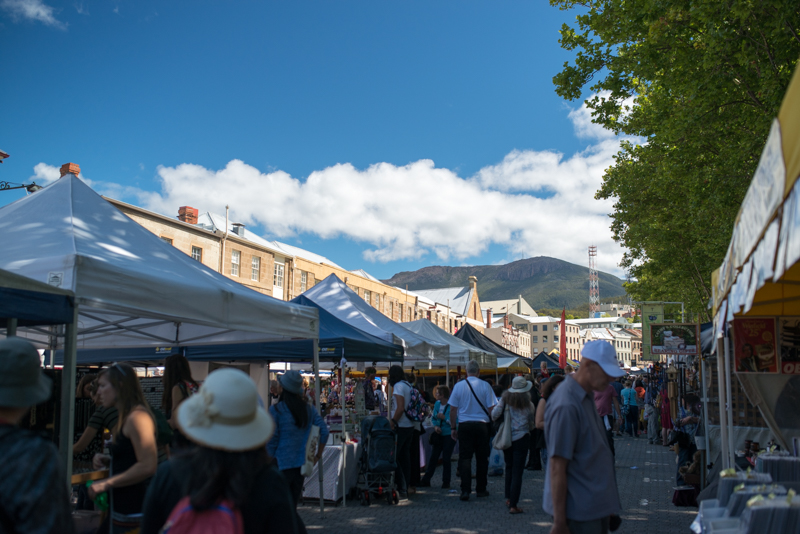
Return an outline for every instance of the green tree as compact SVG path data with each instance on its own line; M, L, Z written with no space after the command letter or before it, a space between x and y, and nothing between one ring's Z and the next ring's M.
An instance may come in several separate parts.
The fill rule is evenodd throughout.
M643 142L626 141L605 176L596 198L615 200L611 227L615 238L627 249L621 264L637 280L625 286L635 300L661 300L682 301L703 319L710 319L706 307L711 296L710 273L720 265L729 243L734 220L758 162L766 138L800 54L800 2L790 0L550 0L561 9L579 8L575 27L562 26L560 44L577 55L553 79L558 94L569 100L579 99L587 87L594 94L586 102L593 115L593 121L618 134L639 137Z

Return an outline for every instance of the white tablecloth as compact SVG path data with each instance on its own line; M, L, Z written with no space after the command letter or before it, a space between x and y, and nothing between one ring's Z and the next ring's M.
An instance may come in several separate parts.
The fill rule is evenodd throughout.
M341 445L325 446L322 461L316 465L311 475L305 479L303 494L304 499L314 500L319 498L318 468L322 462L323 466L323 497L326 501L335 502L340 500L344 494L356 486L358 471L358 458L360 454L361 443L352 444L348 443L346 447L346 462L342 461L343 457Z

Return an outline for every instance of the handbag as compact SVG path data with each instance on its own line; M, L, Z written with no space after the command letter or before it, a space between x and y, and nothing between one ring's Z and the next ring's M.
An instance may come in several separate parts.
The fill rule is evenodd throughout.
M304 477L307 477L311 475L314 467L320 440L320 427L311 423L311 426L305 452L305 462L301 468L300 474Z
M512 446L512 430L511 428L512 424L511 419L509 416L509 409L506 405L500 429L497 434L494 441L493 448L500 450L506 450Z
M441 433L438 433L434 431L430 434L428 442L432 446L441 446L443 443L443 437Z
M489 419L488 427L489 435L490 439L494 437L499 429L499 425L495 426L492 422L492 418L490 414L486 408L483 404L478 398L473 389L467 377L465 380L468 386L471 391L473 396L478 403L486 414Z

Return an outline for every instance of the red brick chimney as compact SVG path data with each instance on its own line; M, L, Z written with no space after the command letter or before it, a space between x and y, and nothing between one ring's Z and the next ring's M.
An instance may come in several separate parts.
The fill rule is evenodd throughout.
M492 313L492 309L490 308L491 309L487 309L487 313L486 328L492 328L492 318L493 320Z
M198 209L187 206L179 207L178 219L184 222L191 224L197 224L198 220Z
M77 176L80 172L80 168L78 164L72 163L67 163L62 165L60 169L60 173L61 177L63 177L68 174L73 174Z

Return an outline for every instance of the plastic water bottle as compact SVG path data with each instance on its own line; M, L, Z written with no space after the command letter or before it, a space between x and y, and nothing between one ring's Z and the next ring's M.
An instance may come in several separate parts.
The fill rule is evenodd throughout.
M104 492L97 495L93 501L97 510L100 511L107 511L109 508L109 496L107 492ZM92 485L93 481L87 481L86 484L87 489Z

